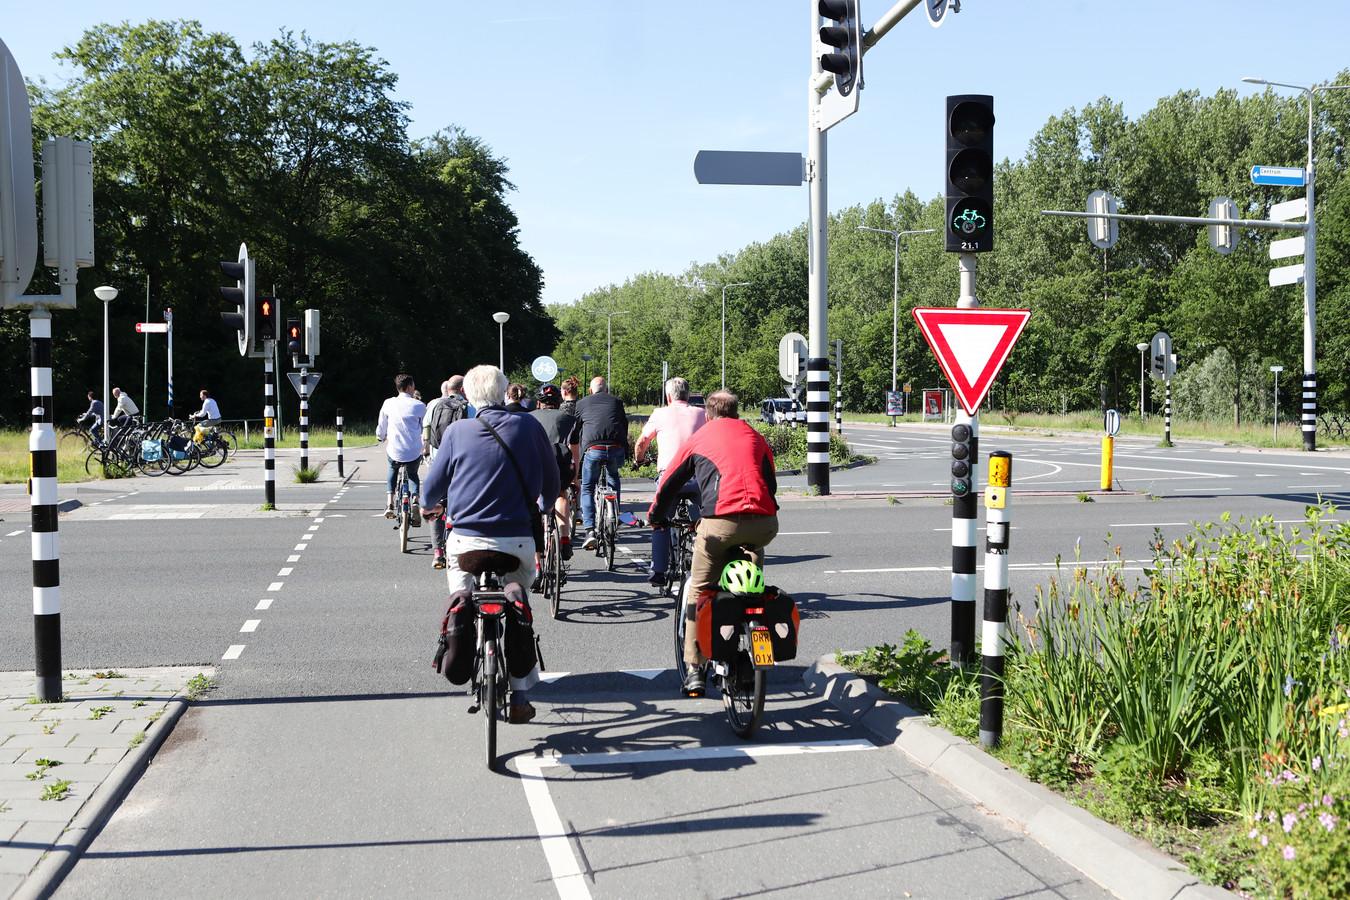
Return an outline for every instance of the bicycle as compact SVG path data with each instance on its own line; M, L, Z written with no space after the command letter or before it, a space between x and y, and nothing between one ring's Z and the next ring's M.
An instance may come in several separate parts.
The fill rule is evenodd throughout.
M401 553L407 553L409 531L412 525L412 516L416 513L413 508L414 502L409 485L406 464L398 464L394 493L394 529L399 533L399 545Z
M561 530L558 525L559 514L555 510L551 510L546 514L545 529L545 547L543 555L541 573L544 594L549 602L551 617L557 619L560 612L561 591L562 585L566 583L566 563L561 554Z
M237 444L234 434L207 427L202 435L194 435L194 452L200 464L207 468L216 468L223 464L232 453L236 452Z
M596 534L597 539L596 556L607 559L607 571L613 571L619 522L618 503L618 493L610 488L608 478L608 469L602 464L600 468L600 478L596 485L594 494Z
M490 771L497 771L497 723L507 718L510 699L505 631L509 602L500 580L519 567L517 556L497 551L477 550L460 554L457 559L461 570L474 576L476 580L472 592L476 629L476 654L469 688L474 700L468 710L470 714L485 713L486 764Z
M93 434L91 430L83 427L78 427L62 433L59 439L59 447L64 451L85 454L90 450L101 447L101 440Z
M686 627L685 619L683 615L686 589L688 585L694 545L695 523L692 519L689 498L681 497L670 520L666 526L671 531L670 548L667 570L666 594L674 599L674 636L677 664L677 672L682 683L689 673L683 657L683 650Z

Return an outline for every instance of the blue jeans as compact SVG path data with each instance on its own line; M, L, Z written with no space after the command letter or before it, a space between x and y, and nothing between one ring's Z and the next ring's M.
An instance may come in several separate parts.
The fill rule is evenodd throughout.
M652 560L651 567L654 573L663 574L667 572L671 543L671 532L669 528L652 529ZM701 517L701 512L698 504L699 496L699 488L696 480L691 478L679 492L680 497L688 497L690 501L690 517L696 523Z
M584 530L589 531L595 530L595 513L594 490L600 479L600 469L603 464L608 476L608 482L618 498L620 494L620 479L619 470L626 457L626 449L617 447L609 450L589 447L583 454L581 474L581 495L580 500Z
M413 503L416 504L420 495L420 481L419 474L421 458L419 457L413 461L401 463L390 460L387 478L387 491L392 494L395 487L397 476L397 469L401 466L406 467L409 487ZM393 499L398 503L398 498Z

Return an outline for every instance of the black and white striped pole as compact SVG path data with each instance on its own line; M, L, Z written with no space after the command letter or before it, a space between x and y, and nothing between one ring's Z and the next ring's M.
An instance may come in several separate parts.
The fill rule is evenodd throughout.
M995 451L989 455L988 478L985 494L986 518L986 534L984 580L984 600L980 689L979 739L983 747L996 747L1001 742L1004 716L1004 654L1007 637L1010 518L1007 506L1010 491L1012 462L1010 454L1003 451Z
M971 416L962 409L957 412L952 434L951 488L953 496L952 530L951 633L950 664L956 668L963 668L973 663L974 656L977 513L976 489L978 462L978 415Z
M341 408L336 409L336 437L338 475L345 478L343 456L343 412Z
M829 358L825 355L807 359L807 482L821 495L829 495L830 438L829 431Z
M835 428L836 431L842 438L842 340L837 339L833 342L836 370Z
M308 452L308 368L302 366L300 376L300 462L300 469L305 471L309 469Z
M265 508L270 509L275 508L275 424L274 369L272 341L268 341L264 358L265 368L265 397L264 420L265 452Z
M1171 417L1172 413L1171 394L1171 380L1170 378L1165 381L1166 388L1165 393L1164 420L1164 446L1172 447L1171 432Z
M32 418L30 438L31 478L29 484L31 513L36 696L42 702L58 702L62 695L60 611L61 606L59 561L57 455L53 413L51 351L52 335L50 311L37 307L30 312L30 348L32 387Z

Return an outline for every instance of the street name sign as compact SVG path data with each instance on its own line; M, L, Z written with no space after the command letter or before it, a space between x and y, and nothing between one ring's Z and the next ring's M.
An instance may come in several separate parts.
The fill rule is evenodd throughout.
M1270 287L1302 283L1305 278L1305 263L1272 268L1269 273L1268 282Z
M307 396L312 396L322 375L320 372L311 371L307 373L306 385L307 391ZM300 385L301 374L296 372L290 372L286 375L298 395L300 395L301 383Z
M1305 172L1304 168L1267 166L1253 166L1251 170L1251 180L1253 184L1260 185L1289 186L1303 186L1305 182Z
M802 154L789 152L700 150L696 155L694 163L694 173L698 184L776 185L799 186L805 181L805 162Z
M167 333L170 325L166 322L160 323L143 323L136 323L136 331L139 333Z
M1289 221L1298 218L1307 218L1307 197L1302 197L1296 199L1275 204L1270 207L1270 221L1277 222Z
M963 408L970 415L975 415L1029 319L1031 311L1023 309L982 309L924 308L913 308L913 314Z
M1281 259L1305 254L1306 236L1300 235L1296 237L1270 242L1269 253L1271 259Z

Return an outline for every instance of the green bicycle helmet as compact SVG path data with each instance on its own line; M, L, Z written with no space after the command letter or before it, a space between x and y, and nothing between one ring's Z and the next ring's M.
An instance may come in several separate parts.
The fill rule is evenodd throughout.
M763 570L752 562L748 560L735 560L725 566L721 575L720 586L724 590L739 594L747 594L762 593L765 587Z

